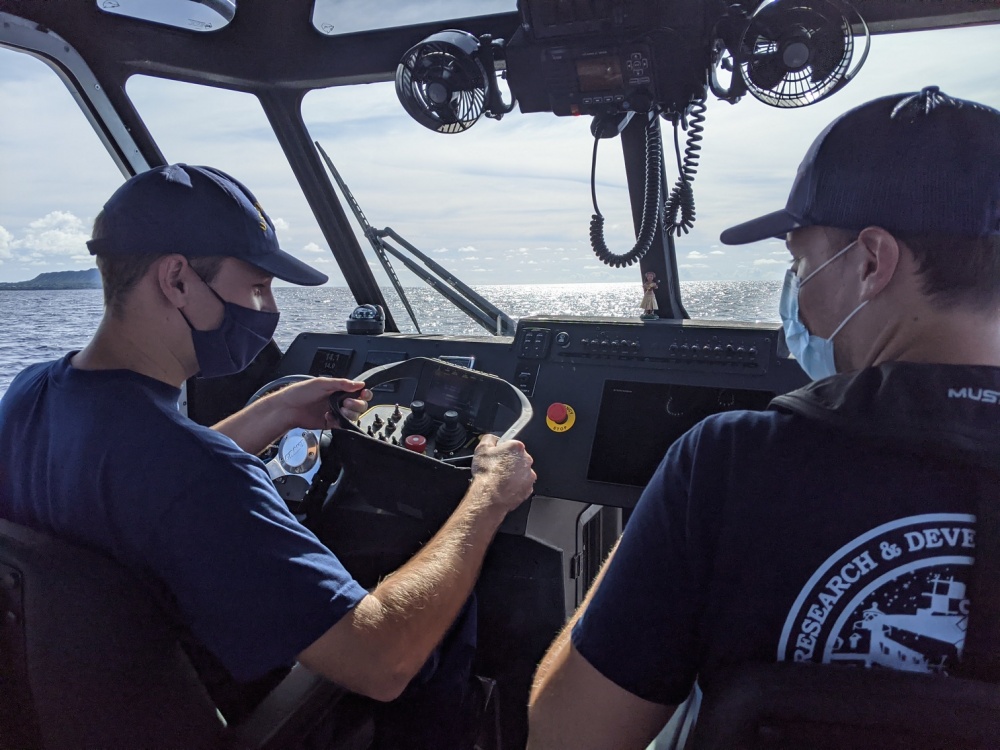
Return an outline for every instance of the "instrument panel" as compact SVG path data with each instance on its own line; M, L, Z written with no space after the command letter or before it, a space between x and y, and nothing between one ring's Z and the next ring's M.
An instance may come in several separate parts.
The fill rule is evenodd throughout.
M487 338L392 334L362 336L343 333L303 333L298 336L280 361L277 375L300 373L351 378L373 367L418 356L444 359L501 377L518 387L530 400L535 414L520 436L535 460L537 495L608 506L632 507L671 442L710 413L736 409L764 409L772 397L805 384L809 380L784 349L780 325L723 322L539 316L520 319L514 337ZM409 406L415 393L413 383L400 381L375 387L373 404Z

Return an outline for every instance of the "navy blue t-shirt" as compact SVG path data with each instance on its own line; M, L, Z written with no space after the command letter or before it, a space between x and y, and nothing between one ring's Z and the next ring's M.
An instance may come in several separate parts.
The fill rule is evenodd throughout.
M953 464L839 431L798 415L773 412L729 412L705 419L672 445L641 497L603 581L572 633L573 645L603 675L636 696L671 706L685 699L697 676L720 666L756 661L808 661L878 666L922 672L946 672L962 652L968 603L966 592L974 551L975 496L983 490L982 476Z
M69 354L63 360L31 366L17 376L0 403L0 517L104 551L126 565L153 575L169 588L190 631L238 681L250 681L287 664L355 606L366 594L329 550L289 512L273 486L261 461L243 451L230 438L193 422L178 412L178 389L128 370L86 371L71 367Z

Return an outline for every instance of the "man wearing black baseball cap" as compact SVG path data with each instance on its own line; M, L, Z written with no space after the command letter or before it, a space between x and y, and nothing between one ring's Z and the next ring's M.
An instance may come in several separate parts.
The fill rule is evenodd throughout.
M775 237L785 239L792 258L779 305L788 346L814 383L775 399L767 412L729 412L709 417L672 445L630 519L622 539L580 610L540 666L532 696L530 748L645 748L697 682L708 685L720 667L758 661L839 663L943 674L976 664L977 649L965 641L969 612L977 606L972 571L978 510L1000 505L998 417L1000 413L1000 111L929 88L870 101L842 115L820 134L804 157L785 208L724 231L722 242L740 244Z
M279 316L271 288L272 277L312 286L328 278L280 249L271 220L247 188L218 169L177 164L153 169L129 179L103 207L88 245L102 274L106 314L88 346L57 361L30 366L16 377L0 404L0 516L103 551L128 566L152 575L167 586L204 659L196 665L228 721L238 721L275 674L297 660L347 688L381 700L396 698L427 660L469 596L486 549L505 514L529 496L535 476L522 443L485 438L475 452L470 489L453 516L416 557L370 593L356 583L333 554L289 512L255 454L292 427L318 429L336 426L327 401L334 391L357 392L358 398L344 401L344 417L355 418L366 405L364 383L320 377L289 386L208 429L182 417L177 408L181 385L192 376L214 377L242 371L271 339Z

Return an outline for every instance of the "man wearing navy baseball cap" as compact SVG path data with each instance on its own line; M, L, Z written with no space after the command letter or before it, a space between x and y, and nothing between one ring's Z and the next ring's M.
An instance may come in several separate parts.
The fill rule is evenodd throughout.
M218 377L243 370L271 339L279 318L271 278L307 285L323 284L328 278L280 249L271 220L247 187L217 169L177 164L152 169L129 180L104 204L87 247L96 257L104 285L105 315L92 340L82 350L20 372L0 403L0 517L107 552L125 565L158 578L175 598L180 618L198 644L196 666L228 722L238 721L295 660L350 689L383 701L397 697L427 661L469 596L486 549L504 516L529 496L535 476L523 443L485 438L476 450L469 490L451 519L416 557L370 593L358 584L329 550L289 512L256 454L293 427L321 429L337 426L328 399L337 390L357 393L341 407L346 418L357 418L370 395L361 382L320 377L294 384L260 400L210 429L194 423L177 410L181 386L190 376Z
M788 347L814 383L776 399L766 412L728 412L708 417L672 445L637 506L619 545L579 611L540 665L531 701L531 748L645 748L697 682L709 689L720 668L752 662L818 662L1000 679L1000 672L981 624L996 610L995 580L972 570L977 540L996 557L1000 543L983 536L1000 509L998 417L1000 413L1000 111L931 88L877 99L844 113L817 137L800 166L785 208L724 231L721 241L735 245L775 237L785 239L792 258L779 305Z

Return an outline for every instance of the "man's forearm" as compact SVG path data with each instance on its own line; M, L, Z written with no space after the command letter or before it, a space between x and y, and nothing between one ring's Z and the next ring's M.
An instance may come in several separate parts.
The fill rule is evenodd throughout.
M259 454L269 445L289 429L283 420L282 410L276 407L276 402L270 402L269 398L265 397L217 423L211 428L229 437L244 451L253 455Z
M390 700L396 697L416 674L439 643L470 594L477 578L486 552L506 512L489 501L494 489L485 481L473 480L465 497L447 522L417 555L387 578L346 617L299 656L304 664L351 689L381 700Z
M401 659L407 660L411 671L415 674L439 642L469 596L477 579L487 550L505 514L490 502L491 489L485 482L473 481L463 501L442 528L418 554L398 570L379 584L372 596L380 603L385 626L393 632L392 641Z
M539 665L534 676L529 703L533 701L545 683L554 663L561 659L569 645L572 629L590 603L601 582L618 546L620 538L615 544L591 585L584 600L569 619L549 648Z

